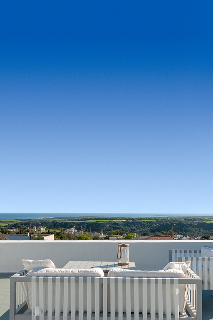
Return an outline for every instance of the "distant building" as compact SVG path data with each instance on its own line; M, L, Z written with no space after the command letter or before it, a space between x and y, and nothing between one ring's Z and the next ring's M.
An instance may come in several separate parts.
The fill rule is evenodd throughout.
M106 235L102 234L100 234L99 236L99 240L100 239L106 238Z
M54 234L49 234L47 235L43 235L44 240L46 241L50 241L54 240Z
M38 229L38 231L42 232L40 233L45 232L46 228L46 227L39 226Z
M122 240L123 238L123 236L119 235L115 235L113 236L109 236L109 240Z
M73 234L79 232L74 228L76 227L73 227L69 229L66 229L65 233L69 233Z
M182 235L175 235L174 238L174 240L181 240L185 237Z
M94 237L99 237L97 238L102 239L106 237L107 236L102 233L104 232L97 233L99 232L93 232L92 235Z
M54 239L54 234L47 234L43 235L37 234L38 235L34 235L32 239L33 240L37 240L38 237L40 239L38 240L53 241Z
M37 232L36 231L36 226L33 226L33 231Z
M138 235L137 240L146 240L150 237L148 236L139 236Z
M10 230L10 234L16 234L17 230L17 229L14 228Z

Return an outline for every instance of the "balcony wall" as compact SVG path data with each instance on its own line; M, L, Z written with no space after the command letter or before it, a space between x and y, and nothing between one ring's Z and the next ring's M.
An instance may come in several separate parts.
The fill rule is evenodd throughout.
M23 267L21 259L31 259L33 260L49 258L54 262L57 267L63 267L68 261L73 260L104 261L116 261L117 248L120 241L106 241L102 240L98 241L35 241L13 241L0 240L0 273L14 272L22 269ZM199 249L203 246L208 246L213 248L213 241L164 241L133 240L129 241L122 241L130 244L130 260L135 262L137 269L150 270L155 270L162 269L169 261L169 249Z

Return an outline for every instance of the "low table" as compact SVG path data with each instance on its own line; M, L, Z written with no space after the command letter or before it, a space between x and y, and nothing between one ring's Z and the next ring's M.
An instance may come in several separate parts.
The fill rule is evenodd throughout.
M98 267L103 269L104 273L108 273L109 270L114 267L123 269L136 270L135 262L130 262L130 264L128 265L122 266L118 265L118 262L114 262L96 261L70 261L62 268L67 269L85 269L94 268Z

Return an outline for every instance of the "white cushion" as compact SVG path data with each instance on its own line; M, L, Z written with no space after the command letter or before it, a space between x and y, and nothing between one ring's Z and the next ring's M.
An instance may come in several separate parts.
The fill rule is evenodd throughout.
M35 268L55 268L55 264L49 259L43 260L30 260L22 259L22 262L24 266L24 268L28 271Z
M104 273L102 269L101 268L83 269L72 269L52 268L46 268L40 269L36 268L31 270L27 273L27 276L31 276L50 277L104 277Z
M58 277L62 278L67 277L75 277L75 304L76 312L78 312L80 307L79 294L79 277L103 277L104 273L101 268L83 269L68 269L50 268L40 269L36 268L28 272L27 276L30 277L36 276L37 277ZM58 289L54 280L52 283L52 289L51 293L48 289L48 282L44 282L43 285L44 298L43 303L43 312L47 312L48 308L48 298L50 295L53 302L52 307L52 312L56 311L55 310L55 301L59 298L59 307L60 312L63 312L64 304L64 281L60 281ZM32 283L27 281L25 284L26 288L27 296L26 298L29 310L32 311ZM95 312L96 305L95 296L96 285L93 281L91 284L91 291L90 295L91 303L91 311ZM82 297L83 303L83 310L87 312L87 282L83 282L83 293ZM98 282L99 298L99 309L103 311L103 304L102 281ZM39 282L36 282L34 288L36 293L35 298L36 302L35 306L39 306ZM73 287L70 284L68 287L68 301L72 301L73 297L71 292ZM68 312L70 312L71 304L68 304Z
M73 276L77 278L80 276L87 276L96 277L100 274L104 274L102 268L84 269L68 269L46 268L44 269L35 269L28 272L28 276L56 277ZM129 277L141 277L143 273L143 277L162 277L162 275L167 278L177 278L184 277L183 271L179 270L157 271L138 271L130 270L114 269L110 271L119 273L119 276L124 276L125 274ZM58 289L54 280L52 286L51 297L52 301L56 301L56 297L59 297L59 308L60 312L63 312L64 304L64 282L60 281ZM179 292L179 311L182 312L185 305L185 284L178 284ZM44 282L43 287L44 293L43 310L41 310L41 315L48 310L48 302L49 296L48 283ZM27 301L29 309L32 310L32 282L26 282L27 296ZM95 312L96 308L95 293L97 288L95 283L91 282L91 291L90 296L92 304L91 311ZM75 279L75 302L76 312L78 312L80 307L79 296L79 280ZM139 297L139 311L143 313L143 283L138 283ZM151 284L147 282L147 288L146 292L147 298L147 312L151 312ZM82 298L83 302L83 310L87 312L87 283L83 281L83 294ZM99 299L99 310L103 311L103 291L102 282L98 281ZM124 278L122 281L123 310L125 313L127 309L126 304L126 283ZM166 293L167 291L166 284L162 284L163 308L163 312L166 312L166 303L167 297ZM130 282L131 312L134 312L134 283ZM175 313L174 298L174 285L170 283L171 299L171 312ZM115 294L114 298L115 300L115 311L118 312L118 283L115 282L114 286ZM35 297L36 301L35 305L39 307L39 282L37 281L35 285L36 293ZM111 312L110 295L111 290L110 288L111 282L109 285L107 292L108 297L107 302L107 308L108 312ZM155 308L157 313L158 309L158 287L155 283L155 299L156 303ZM68 301L71 301L72 296L71 291L71 284L68 287ZM52 312L55 312L55 302L52 305ZM68 312L70 312L70 303L68 307Z
M183 270L181 271L186 272L188 268L189 269L191 266L191 262L189 261L187 262L170 262L162 269L165 270Z
M184 278L185 276L183 271L181 270L168 270L150 271L130 270L117 269L113 268L115 269L110 270L108 274L108 277L121 277L140 278Z
M166 271L162 270L156 271L125 270L120 269L114 270L110 270L108 276L111 277L119 277L142 278L184 278L185 276L182 270L170 270ZM156 281L154 287L154 297L150 296L153 293L150 282L146 282L145 293L147 301L147 307L146 312L150 313L152 308L152 299L155 299L155 308L154 313L158 313L159 309L158 304L159 306L158 285ZM184 309L185 305L185 284L178 284L179 294L179 312L182 313ZM139 302L139 312L143 312L144 286L144 282L140 281L138 282ZM164 282L162 285L162 305L163 313L167 312L166 302L168 298L167 293L167 286ZM112 297L115 301L115 312L119 312L119 294L118 296L119 288L118 289L119 284L116 280L113 285L115 292L115 296ZM122 281L122 292L121 294L123 298L123 312L127 312L126 297L126 290L127 290L125 278ZM170 288L170 296L171 302L170 306L171 310L171 313L175 314L174 295L175 289L173 284L169 284ZM129 288L130 292L129 294L131 301L131 312L134 312L134 292L135 288L133 282L130 282ZM108 306L108 312L111 312L111 306L110 302L111 296L110 292L111 288L111 282L109 283L108 298L107 302Z
M201 247L201 257L213 257L213 248L207 247Z

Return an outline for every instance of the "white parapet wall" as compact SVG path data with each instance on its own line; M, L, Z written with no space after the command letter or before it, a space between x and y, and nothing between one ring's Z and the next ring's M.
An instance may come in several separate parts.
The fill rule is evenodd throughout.
M43 241L36 240L26 241L14 241L0 240L0 273L9 272L15 272L23 268L21 259L31 259L33 260L49 258L54 262L57 267L63 267L69 260L86 261L117 261L117 250L119 241L102 240L92 241L75 240L67 241ZM128 241L121 241L129 244L130 260L136 262L136 268L140 270L158 270L163 268L169 261L169 249L199 249L204 246L213 247L213 240L205 241L192 240L186 241L171 241L133 240Z

